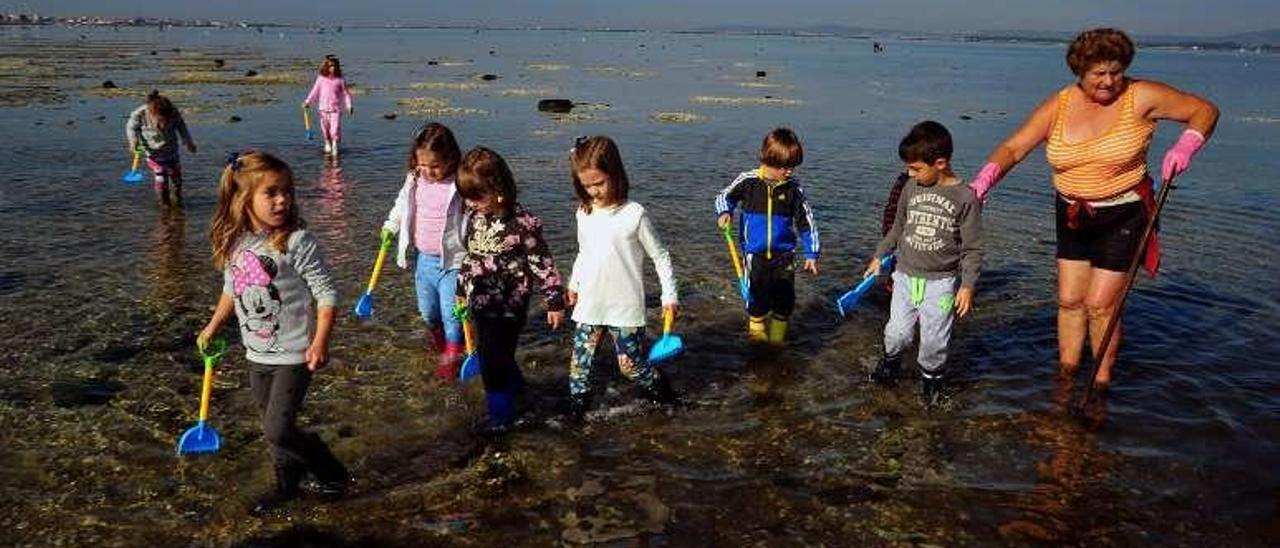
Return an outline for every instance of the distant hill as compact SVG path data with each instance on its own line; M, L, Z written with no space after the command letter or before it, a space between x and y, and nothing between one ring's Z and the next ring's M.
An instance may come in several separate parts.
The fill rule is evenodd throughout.
M1280 49L1280 29L1219 36L1193 36L1162 34L1133 34L1132 36L1140 47L1195 47L1203 49L1235 49L1244 47L1274 50ZM1077 33L1074 32L1032 31L1009 31L981 31L966 35L962 35L964 39L975 41L1019 41L1052 43L1059 42L1063 43L1070 42Z
M819 35L857 38L861 37L880 36L894 34L899 31L842 26L838 25L823 25L800 27L786 27L751 25L716 25L716 26L696 28L688 32L775 35Z
M1225 40L1238 43L1245 46L1269 46L1273 48L1280 48L1280 29L1273 29L1269 30L1236 34L1221 37Z
M1077 32L1025 30L984 30L969 32L941 33L852 27L837 25L824 25L800 27L753 26L747 25L725 25L697 29L693 32L786 35L821 35L851 38L879 38L884 37L993 42L1068 43L1076 36ZM1162 34L1133 34L1134 39L1142 47L1179 47L1207 49L1219 49L1258 48L1270 51L1280 51L1280 29L1268 30L1220 36L1193 36Z

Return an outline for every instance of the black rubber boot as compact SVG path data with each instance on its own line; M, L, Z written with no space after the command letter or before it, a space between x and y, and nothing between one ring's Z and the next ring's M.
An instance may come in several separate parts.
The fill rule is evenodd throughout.
M564 412L568 420L573 424L579 424L583 422L590 405L590 399L588 394L571 394L564 405Z
M250 514L259 517L269 514L288 502L298 498L301 493L300 485L305 473L305 467L299 462L290 462L286 464L277 464L274 469L275 479L273 487L268 491L254 498Z
M307 434L312 437L318 449L310 468L314 481L307 484L308 489L323 501L333 501L341 498L345 495L350 479L348 471L344 465L335 457L327 446L319 438L318 434L311 433Z
M897 382L901 366L902 358L901 354L891 356L886 354L883 354L875 367L869 374L869 380L879 385L887 387L895 386Z
M934 409L940 407L943 401L943 391L944 379L941 370L931 373L921 370L920 399L921 405L927 409Z
M654 383L650 386L644 388L644 397L651 402L657 404L682 406L679 394L673 389L672 389L668 380L665 376L655 371Z

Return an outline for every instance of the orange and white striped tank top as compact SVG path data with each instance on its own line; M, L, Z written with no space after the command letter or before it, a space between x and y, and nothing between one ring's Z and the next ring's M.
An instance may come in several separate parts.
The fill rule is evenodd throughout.
M1146 173L1147 152L1156 123L1136 116L1134 108L1135 85L1131 80L1121 98L1121 113L1113 124L1101 134L1077 143L1067 143L1063 135L1071 88L1062 90L1059 94L1055 120L1046 148L1046 159L1053 168L1053 183L1058 192L1069 198L1088 200L1101 200L1117 196L1133 188L1142 181Z

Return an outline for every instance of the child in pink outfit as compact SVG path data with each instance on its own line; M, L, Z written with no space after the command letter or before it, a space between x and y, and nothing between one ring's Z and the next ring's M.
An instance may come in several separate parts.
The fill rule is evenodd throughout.
M302 105L307 109L313 101L318 103L319 120L324 140L324 150L327 155L338 156L338 144L341 139L341 110L345 108L351 115L354 111L351 96L343 78L338 58L333 55L326 55L320 67L320 71L310 92Z

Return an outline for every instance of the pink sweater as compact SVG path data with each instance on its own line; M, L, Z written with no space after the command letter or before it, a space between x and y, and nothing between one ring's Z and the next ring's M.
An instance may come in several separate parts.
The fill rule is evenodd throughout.
M411 208L414 216L414 242L421 253L429 255L442 255L443 251L442 245L445 225L449 220L448 209L455 192L455 182L452 177L442 182L434 183L420 177L412 196L413 203Z
M312 89L303 103L309 105L318 100L318 110L335 112L345 109L349 111L352 107L351 96L348 92L343 78L320 75L316 79Z

